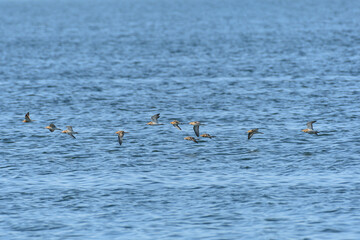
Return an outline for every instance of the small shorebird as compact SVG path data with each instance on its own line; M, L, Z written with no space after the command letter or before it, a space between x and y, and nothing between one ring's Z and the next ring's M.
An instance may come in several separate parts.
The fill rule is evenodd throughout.
M171 124L175 127L180 130L182 130L179 126L180 122L176 120L173 121L169 123Z
M319 132L314 130L313 127L313 123L317 122L315 121L311 121L307 123L307 129L303 129L300 131L306 132L304 133L315 134L317 135Z
M118 141L120 145L122 145L123 139L125 133L129 133L128 132L122 131L116 131L118 132L114 132L118 135Z
M164 124L159 124L158 122L158 118L160 118L160 112L159 114L153 115L151 118L151 122L148 122L147 125L162 125Z
M195 143L199 143L198 142L194 137L189 136L184 138L185 140L194 141Z
M50 125L45 127L47 130L48 128L50 132L54 132L56 130L62 130L58 128L52 123Z
M262 132L258 132L258 128L254 129L252 129L248 131L247 130L248 136L248 140L250 140L253 135L256 134L264 134Z
M24 118L23 122L31 122L36 120L31 120L29 114L29 112L27 112L25 116L25 120Z
M210 139L214 137L215 137L217 136L212 136L209 134L203 134L199 136L206 138L210 138Z
M68 134L74 138L77 138L72 134L78 134L78 132L74 132L72 126L66 126L67 128L68 129L61 132L64 133Z
M194 122L190 122L189 124L195 126L193 128L195 133L198 138L199 136L199 126L201 125L205 125L203 124L202 124L198 121L192 121Z

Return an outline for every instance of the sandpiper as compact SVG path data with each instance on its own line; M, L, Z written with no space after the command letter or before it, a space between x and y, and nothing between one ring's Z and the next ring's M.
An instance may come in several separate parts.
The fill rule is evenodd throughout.
M31 122L35 120L31 120L29 114L29 112L27 112L25 116L25 120L24 118L23 122Z
M125 133L129 133L128 132L122 131L116 131L118 132L114 132L118 135L118 141L120 145L122 145L123 139Z
M192 121L194 122L190 122L189 124L195 126L193 128L195 133L198 138L199 136L199 126L201 125L205 125L203 124L202 124L198 121Z
M180 122L176 120L173 121L169 123L171 124L175 127L180 130L182 130L179 126Z
M264 134L262 132L258 132L258 128L254 129L252 129L248 131L247 130L248 136L248 140L250 140L253 135L256 134Z
M209 134L203 134L199 136L206 138L210 138L210 139L215 137L217 136L212 136Z
M54 132L56 130L62 130L58 128L52 123L50 125L45 127L47 130L48 128L50 132Z
M78 132L74 132L72 126L66 126L67 128L68 129L61 132L64 133L68 134L74 138L77 138L72 134L78 134Z
M148 122L147 125L161 125L163 124L159 124L158 121L159 116L160 118L160 112L159 114L153 115L151 118L151 122Z
M195 143L199 143L198 142L194 137L189 136L184 138L185 140L194 141Z
M317 122L315 121L311 121L307 123L307 129L303 129L300 131L306 132L304 133L315 134L317 135L319 132L314 130L313 127L313 123Z

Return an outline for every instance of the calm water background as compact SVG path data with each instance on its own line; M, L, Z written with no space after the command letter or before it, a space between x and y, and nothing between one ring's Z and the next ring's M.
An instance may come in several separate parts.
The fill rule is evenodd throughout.
M359 118L360 96L360 1L289 1L216 1L189 0L129 1L52 1L0 0L0 130L0 235L1 239L360 239L360 123ZM183 140L184 136L195 136L189 124L181 125L183 132L169 125L174 118L182 122L203 121L200 132L218 136L213 139L203 139L197 144ZM71 124L78 133L77 140L59 132L51 133L43 127L52 122L62 128ZM314 127L322 134L314 136L300 132L309 120L318 120ZM247 140L246 130L256 127L265 133ZM114 132L119 130L129 131L121 148ZM150 116L161 113L160 126L147 126ZM27 111L37 122L21 123Z

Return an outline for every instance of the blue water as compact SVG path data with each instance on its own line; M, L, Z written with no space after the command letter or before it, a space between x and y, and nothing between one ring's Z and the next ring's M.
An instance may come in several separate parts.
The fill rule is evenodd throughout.
M66 0L0 0L0 159L0 239L280 239L360 239L360 72L360 1L317 1L175 0L94 1ZM201 121L200 133L215 135L214 139L200 139L198 144L182 139L187 136L195 136L189 121ZM75 139L58 131L52 133L43 127L52 122L63 129L70 124L78 133ZM317 136L301 132L311 120L317 120L313 127L321 133ZM148 126L151 115L161 113L160 126ZM119 130L128 131L121 147L114 132ZM263 134L258 134L248 141L246 131L258 127ZM168 123L175 119L185 123L181 132ZM27 111L35 122L22 123Z

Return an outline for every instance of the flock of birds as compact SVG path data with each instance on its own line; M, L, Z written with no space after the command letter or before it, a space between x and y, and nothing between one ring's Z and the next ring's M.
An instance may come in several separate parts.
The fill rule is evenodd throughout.
M67 134L74 138L77 138L73 135L78 133L73 130L72 126L65 126L68 128L65 130L60 130L62 129L56 127L55 124L51 123L50 125L45 127L47 129L51 132L54 132L55 130L59 130L63 133ZM203 124L198 121L193 121L188 124L193 125L193 129L197 137L212 138L217 137L206 133L200 135L199 126L202 125L206 125L204 124ZM317 121L311 121L307 123L307 127L308 128L300 130L302 131L309 134L314 134L316 135L320 132L313 130L313 124ZM158 122L159 117L160 119L160 114L157 114L151 117L151 121L146 124L148 125L164 125ZM247 131L248 135L248 140L250 140L253 135L256 134L262 134L264 133L257 131L260 129L256 128ZM124 135L129 132L126 132L121 130L116 132L115 132L118 136L118 141L121 146L122 144ZM182 124L177 120L173 120L173 121L169 123L171 124L176 128L180 130L182 130L179 125ZM31 113L27 112L23 121L24 122L31 122L35 121L30 118L30 114ZM195 137L188 136L183 139L198 143L197 139L193 138Z

